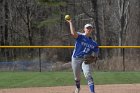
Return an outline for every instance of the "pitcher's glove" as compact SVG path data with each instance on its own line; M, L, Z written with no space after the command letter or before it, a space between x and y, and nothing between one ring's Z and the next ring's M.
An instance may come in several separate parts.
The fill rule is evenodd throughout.
M85 56L84 59L84 63L87 64L96 63L97 59L97 57L95 56L87 55L89 56Z

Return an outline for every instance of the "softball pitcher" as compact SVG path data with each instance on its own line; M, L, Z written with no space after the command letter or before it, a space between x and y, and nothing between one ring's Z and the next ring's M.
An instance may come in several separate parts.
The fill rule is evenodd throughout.
M94 32L94 27L90 24L86 24L84 27L84 33L77 33L74 28L72 22L70 18L69 20L65 20L68 22L70 26L70 30L72 35L75 39L75 48L72 55L72 68L74 75L75 82L76 88L74 92L75 93L80 93L80 76L81 68L82 68L84 75L88 83L89 88L90 92L91 93L95 93L94 87L94 83L92 75L91 65L90 63L97 60L98 52L99 50L98 45L90 36L92 32L93 30Z

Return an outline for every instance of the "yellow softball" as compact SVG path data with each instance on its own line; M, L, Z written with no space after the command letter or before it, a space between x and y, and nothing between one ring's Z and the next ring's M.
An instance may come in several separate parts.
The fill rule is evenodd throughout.
M65 15L65 20L70 20L71 19L70 15Z

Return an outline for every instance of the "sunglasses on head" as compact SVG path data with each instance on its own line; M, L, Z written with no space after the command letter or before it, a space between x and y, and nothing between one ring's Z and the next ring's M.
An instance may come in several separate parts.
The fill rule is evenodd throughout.
M88 29L94 29L91 27L85 27Z

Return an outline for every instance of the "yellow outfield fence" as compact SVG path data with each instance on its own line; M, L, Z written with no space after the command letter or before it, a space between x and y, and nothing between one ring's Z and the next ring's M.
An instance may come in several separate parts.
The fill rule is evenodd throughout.
M0 46L0 48L74 48L74 46ZM99 48L140 48L140 46L99 46Z

